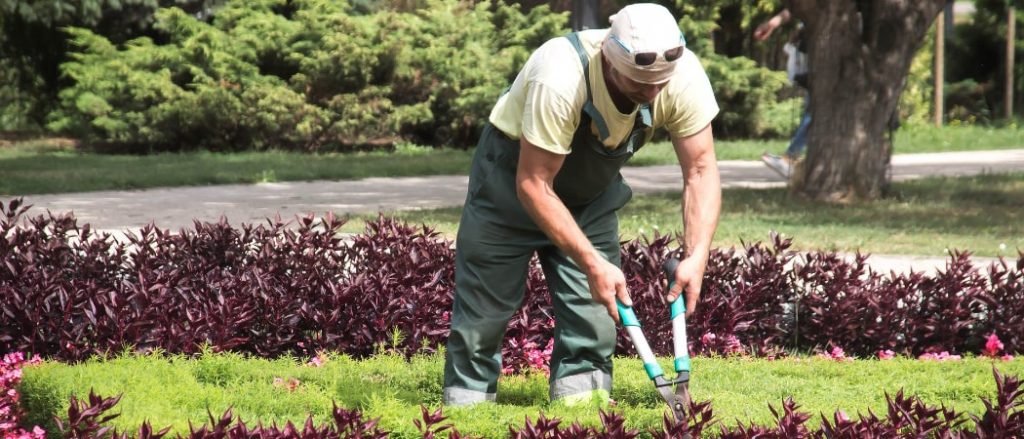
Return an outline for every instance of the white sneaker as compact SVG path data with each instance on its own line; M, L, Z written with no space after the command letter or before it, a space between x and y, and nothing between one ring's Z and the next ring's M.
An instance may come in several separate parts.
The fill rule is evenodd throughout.
M761 160L771 169L784 178L789 179L792 171L792 165L786 158L771 154L767 154L762 155Z

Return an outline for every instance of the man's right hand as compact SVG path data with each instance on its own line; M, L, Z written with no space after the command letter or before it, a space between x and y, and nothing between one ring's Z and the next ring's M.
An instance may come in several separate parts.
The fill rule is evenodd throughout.
M621 323L616 302L616 298L626 306L632 306L632 302L627 290L625 277L621 270L616 266L603 258L598 257L594 268L588 270L587 275L590 291L594 300L605 307L608 313L616 323Z

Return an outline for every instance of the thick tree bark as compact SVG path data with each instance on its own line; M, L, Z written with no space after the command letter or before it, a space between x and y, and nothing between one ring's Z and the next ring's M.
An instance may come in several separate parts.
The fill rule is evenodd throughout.
M787 0L791 13L804 23L808 47L812 123L808 135L808 148L802 178L797 179L794 189L818 200L840 202L880 197L890 178L887 171L892 149L886 135L888 123L896 108L912 59L931 24L944 4L944 0Z

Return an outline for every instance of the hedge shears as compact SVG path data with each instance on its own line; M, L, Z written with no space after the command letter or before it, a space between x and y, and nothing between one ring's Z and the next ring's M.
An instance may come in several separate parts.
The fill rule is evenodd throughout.
M676 375L674 379L667 379L656 359L642 331L640 323L632 307L628 307L616 300L617 306L621 321L643 362L647 375L654 383L657 390L668 405L677 421L683 421L690 401L688 386L691 368L686 336L685 317L686 307L684 294L681 293L669 306L673 332L674 364ZM668 280L668 288L671 289L674 284L676 270L679 264L678 259L670 258L663 263L662 268Z

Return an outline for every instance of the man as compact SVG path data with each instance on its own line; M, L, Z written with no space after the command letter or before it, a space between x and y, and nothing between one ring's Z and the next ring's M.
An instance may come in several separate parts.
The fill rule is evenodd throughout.
M694 53L688 51L675 19L665 7L651 4L628 5L613 17L611 29L584 31L548 41L534 52L506 94L497 101L479 142L472 167L466 201L457 239L456 262L456 290L446 357L443 400L446 405L463 405L494 400L501 367L501 343L509 319L522 303L529 260L536 252L551 290L555 322L555 336L550 368L550 398L568 403L608 398L611 387L612 361L618 316L615 300L632 305L621 266L616 213L633 195L618 170L652 135L654 127L667 127L687 183L682 198L686 245L690 256L681 263L669 301L684 291L690 314L695 308L720 207L720 183L710 123L719 110L708 80Z

